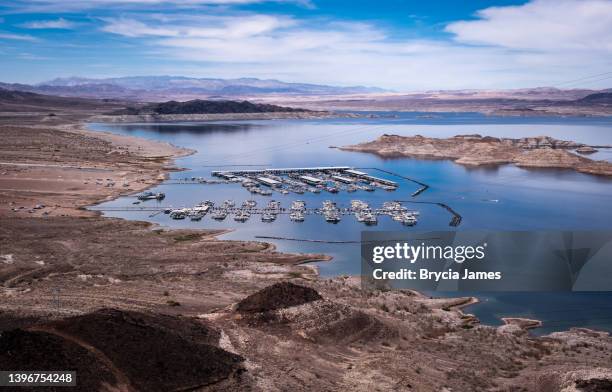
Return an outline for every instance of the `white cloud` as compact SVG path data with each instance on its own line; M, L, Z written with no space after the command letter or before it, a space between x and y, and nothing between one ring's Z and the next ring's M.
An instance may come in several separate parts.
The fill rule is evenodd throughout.
M49 20L33 21L25 23L22 26L26 28L33 29L70 29L76 26L75 24L63 18L59 18L54 20Z
M612 0L534 0L523 5L486 8L478 12L474 20L456 21L445 27L451 38L425 39L404 38L415 34L397 34L372 22L340 22L329 19L301 19L296 16L240 12L231 7L192 9L183 6L259 2L259 0L126 0L91 0L87 2L69 2L96 7L134 4L139 6L106 14L122 16L104 18L91 12L102 23L101 30L124 38L122 42L113 39L113 45L128 44L139 48L135 54L151 60L151 72L160 63L174 74L189 72L193 75L217 77L238 77L249 76L319 83L354 85L375 85L396 90L413 90L447 88L511 88L550 85L612 70ZM60 5L67 2L59 0L37 0L33 3ZM159 4L158 13L146 12L147 4ZM165 12L161 4L172 6L172 12ZM117 67L131 68L119 59ZM588 87L606 87L604 82Z
M23 13L46 12L70 12L83 10L112 8L147 9L153 6L158 7L188 7L211 6L226 6L252 4L271 2L276 3L290 3L300 5L307 8L314 7L310 0L87 0L83 1L65 0L20 0L8 5L15 12Z
M612 1L606 0L536 0L523 5L485 8L477 13L478 20L462 21L449 24L446 28L447 31L456 34L455 39L459 42L500 46L513 49L549 51L562 50L612 50Z
M20 59L29 60L35 60L33 61L42 60L47 60L48 58L43 56L35 55L37 54L25 53L21 53L17 55Z
M609 69L612 58L605 44L592 50L580 45L580 50L588 50L579 56L567 56L575 50L578 40L569 49L554 42L526 45L533 41L507 43L500 38L474 45L475 30L482 29L480 23L495 23L497 29L514 30L515 18L500 19L492 16L510 12L513 16L521 7L504 7L484 10L478 15L489 15L491 19L455 23L448 26L448 31L456 30L454 40L397 39L374 24L353 22L305 21L282 15L243 14L197 17L189 15L152 15L107 20L103 30L128 37L137 37L147 43L149 55L181 62L201 63L200 71L222 77L254 76L323 83L376 85L393 89L472 88L517 87L546 85ZM546 34L547 23L539 34L535 25L531 27L531 35ZM552 2L535 1L539 10L544 5L552 8ZM489 38L493 34L482 34Z
M23 41L35 41L38 40L34 37L29 35L19 34L10 33L4 32L0 32L0 39L5 39Z
M239 39L270 32L283 27L287 27L293 24L290 18L265 15L255 15L226 17L220 16L214 17L166 16L155 15L153 19L146 22L131 18L105 18L106 24L101 30L108 32L129 37L171 37Z

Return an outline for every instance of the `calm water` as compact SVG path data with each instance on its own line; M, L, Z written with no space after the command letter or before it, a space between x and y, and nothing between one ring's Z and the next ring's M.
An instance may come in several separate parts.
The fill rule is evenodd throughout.
M442 137L471 133L494 136L515 137L546 135L592 144L612 145L612 120L575 118L501 118L469 113L447 114L426 118L417 113L398 113L399 118L259 121L149 124L90 124L92 129L167 141L176 145L197 149L196 154L178 160L178 165L188 170L171 174L171 179L196 176L209 177L212 170L231 169L225 165L250 165L244 168L269 167L298 167L343 165L361 168L382 168L429 184L431 188L414 200L447 203L464 217L460 229L488 229L511 230L540 229L612 229L612 180L560 170L527 170L509 166L469 169L448 161L424 161L408 159L385 160L369 154L342 151L328 148L371 140L385 133ZM449 229L450 214L438 206L422 204L405 204L421 212L418 225L413 228L403 227L387 217L381 217L377 226L368 228L347 216L338 225L327 224L320 216L307 216L304 223L290 222L287 216L280 216L275 223L263 223L255 216L245 223L236 223L231 218L219 223L207 217L199 222L175 221L162 214L152 217L142 212L108 212L109 216L152 221L165 226L195 228L236 228L223 239L253 239L256 235L312 239L359 240L361 230L412 230ZM576 325L612 329L612 294L592 293L519 294L515 293L478 294L484 302L470 309L486 323L499 324L499 316L520 315L542 319L547 325L540 333ZM161 206L191 206L207 198L219 203L229 198L240 202L253 197L261 205L272 199L280 200L286 208L295 199L304 199L309 207L319 207L324 199L332 199L340 205L348 205L351 199L362 199L377 207L387 200L409 200L417 185L387 174L366 169L375 176L384 177L400 183L400 188L394 192L379 190L372 193L361 191L353 193L258 196L254 197L238 184L204 185L163 184L152 190L166 192L166 197ZM359 244L327 244L272 240L282 252L320 252L333 255L333 262L317 263L322 276L359 273ZM125 197L106 203L102 206L131 206L135 198ZM591 157L612 161L612 150L603 150ZM144 205L156 205L155 200Z

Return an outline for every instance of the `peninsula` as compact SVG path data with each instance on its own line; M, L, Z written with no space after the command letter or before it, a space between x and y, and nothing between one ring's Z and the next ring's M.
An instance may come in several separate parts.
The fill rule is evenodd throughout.
M375 140L355 145L340 147L341 150L373 153L382 157L394 158L403 157L422 159L449 159L459 164L470 166L513 164L520 167L531 168L555 168L570 169L583 173L606 176L612 176L612 162L593 160L579 155L573 152L590 151L596 148L609 148L609 146L589 146L578 142L561 140L546 136L518 138L500 138L478 135L480 134L458 135L446 139L425 137L420 135L412 136L404 136L385 134Z
M151 122L160 121L205 121L228 120L259 120L282 119L299 119L337 117L338 114L327 111L315 111L304 109L243 101L221 100L203 100L197 99L183 102L173 101L143 104L131 104L127 107L112 111L96 117L94 121L109 122Z

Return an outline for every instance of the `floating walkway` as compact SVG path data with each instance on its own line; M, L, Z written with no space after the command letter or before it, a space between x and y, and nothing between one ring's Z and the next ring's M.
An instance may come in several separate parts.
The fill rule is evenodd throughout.
M401 178L406 180L417 184L421 186L418 190L412 193L412 197L415 197L419 195L428 189L429 189L429 185L426 184L422 182L409 177L404 176L394 172L389 171L384 169L376 168L362 168L364 169L375 170Z
M251 193L268 196L275 192L286 194L292 193L301 194L308 192L313 193L320 193L324 191L331 193L337 193L341 191L353 192L360 190L371 192L378 188L388 191L393 191L399 188L399 184L386 178L376 177L364 172L348 166L323 166L321 167L284 168L272 168L225 170L213 170L210 175L217 178L191 177L168 180L159 185L209 185L239 183ZM429 189L429 185L415 179L388 170L372 167L374 168L359 168L363 170L374 170L385 173L417 184L421 187L410 195L414 198ZM238 166L228 165L230 167L246 167L250 165L242 165ZM224 165L211 166L209 167L223 167Z
M427 204L436 205L441 207L448 211L452 215L452 219L449 223L449 226L456 227L460 225L462 221L462 216L452 208L446 204L441 202L428 202L424 201L402 200L397 200L397 202L404 203L410 203Z

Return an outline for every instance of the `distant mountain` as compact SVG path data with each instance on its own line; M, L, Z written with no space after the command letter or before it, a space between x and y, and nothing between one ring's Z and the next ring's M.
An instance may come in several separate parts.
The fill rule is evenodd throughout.
M578 100L576 101L580 103L597 104L612 104L612 92L599 92L601 93L597 93L591 94Z
M7 90L0 87L0 112L29 112L46 111L56 109L88 110L92 112L99 111L106 111L126 106L124 103L113 100L100 100L85 98L52 96L23 91Z
M103 84L72 86L35 85L34 85L0 83L0 88L7 90L26 92L49 95L68 97L85 98L102 99L106 98L115 99L121 99L138 100L138 93L115 85Z
M438 90L421 92L419 98L453 99L505 99L538 100L571 101L602 91L578 88L566 89L561 89L553 87L537 87L533 88L524 88L500 90L498 89Z
M211 97L216 96L222 99L231 99L237 97L251 97L261 95L285 95L302 96L355 94L370 93L379 93L387 91L379 88L362 86L344 87L298 83L288 83L276 80L265 80L253 78L226 79L194 78L175 76L140 76L98 79L74 77L64 78L59 78L35 85L0 83L0 88L61 96L96 98L106 98L125 99L137 101L150 101L185 100Z
M240 113L259 113L282 112L303 112L308 110L278 106L267 104L257 104L246 101L220 101L198 100L193 100L184 102L172 101L145 105L137 108L131 107L110 113L116 115L132 115L155 114L211 114Z

